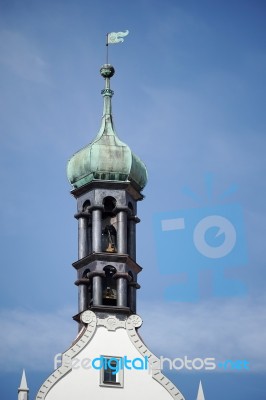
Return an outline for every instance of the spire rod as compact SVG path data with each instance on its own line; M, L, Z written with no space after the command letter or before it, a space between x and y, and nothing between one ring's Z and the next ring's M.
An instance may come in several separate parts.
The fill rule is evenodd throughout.
M104 103L103 116L111 115L112 114L111 103L111 99L114 93L111 89L110 86L110 78L114 75L115 71L114 67L110 64L105 64L101 67L100 71L101 75L105 80L105 87L101 92L104 98Z
M109 47L108 44L109 46L108 39L109 34L107 32L106 37L106 64L108 64L108 51Z

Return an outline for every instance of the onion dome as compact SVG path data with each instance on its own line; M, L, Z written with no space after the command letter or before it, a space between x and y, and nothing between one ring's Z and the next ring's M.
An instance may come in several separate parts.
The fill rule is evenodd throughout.
M104 107L102 121L100 129L96 137L91 143L74 154L68 162L67 169L67 176L69 181L75 189L94 181L131 182L134 187L140 191L144 188L147 182L147 170L144 163L131 151L130 147L119 139L114 129L112 114L111 101L114 92L110 88L110 78L114 75L115 71L113 66L109 64L105 64L101 67L100 72L105 81L105 88L101 92L104 99Z

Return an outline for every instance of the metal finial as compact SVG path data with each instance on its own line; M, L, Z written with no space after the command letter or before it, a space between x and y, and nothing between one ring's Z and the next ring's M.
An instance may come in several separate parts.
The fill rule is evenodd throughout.
M110 86L110 78L114 75L115 71L114 67L110 64L105 64L101 67L100 71L101 75L105 80L105 87L101 92L104 98L104 106L103 115L111 115L111 99L114 93L111 89Z
M105 64L101 67L100 72L101 76L105 78L106 80L106 78L110 78L115 74L115 70L113 66L110 64Z

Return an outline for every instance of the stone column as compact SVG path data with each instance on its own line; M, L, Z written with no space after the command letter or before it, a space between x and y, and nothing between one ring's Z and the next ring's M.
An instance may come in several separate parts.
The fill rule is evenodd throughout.
M113 276L114 279L116 279L117 299L117 306L120 307L128 307L127 290L128 292L128 283L131 279L131 278L128 273L115 273Z
M92 253L92 220L91 213L89 216L87 228L87 253L88 255Z
M84 212L77 213L74 217L78 219L78 259L84 258L89 254L89 250L88 225L89 214ZM82 279L78 281L78 313L82 312L86 310L88 306L88 294L87 285Z
M139 289L140 287L140 285L135 281L133 281L129 283L129 306L134 313L136 313L136 289Z
M93 277L93 305L95 306L102 305L103 299L102 280L102 276L98 275L97 275Z
M92 284L92 304L93 306L97 306L102 305L103 301L103 289L102 280L105 275L105 273L100 271L92 271L94 272L90 272L87 274L88 278Z
M117 306L120 307L126 307L127 305L127 280L124 278L117 278Z
M127 212L125 211L119 211L117 214L117 251L118 253L127 254Z
M140 222L140 220L139 218L135 216L131 216L129 219L128 239L128 253L133 260L135 261L136 259L136 223Z
M84 258L87 254L88 256L88 224L87 215L83 217L84 213L80 213L78 216L78 257L79 259Z
M86 278L80 278L82 279L78 279L75 283L78 287L79 288L78 295L78 305L79 307L78 312L80 313L88 309L88 287L90 283L90 280Z
M102 236L101 238L102 232L102 213L101 209L94 209L92 212L92 251L95 252L101 252L102 250Z

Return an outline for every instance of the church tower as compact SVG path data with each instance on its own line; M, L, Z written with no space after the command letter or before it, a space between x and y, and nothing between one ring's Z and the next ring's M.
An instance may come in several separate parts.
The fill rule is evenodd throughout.
M78 313L73 317L79 325L79 334L69 349L62 354L61 365L51 374L38 391L36 400L85 400L89 399L108 400L137 399L168 400L172 399L185 400L173 383L161 373L159 359L151 353L137 332L142 324L142 319L136 313L136 303L137 291L140 287L138 283L138 275L142 269L136 262L136 224L140 221L137 215L137 202L143 199L142 191L147 183L147 171L145 165L117 135L114 129L111 102L113 94L109 83L115 71L112 65L104 64L100 72L106 83L102 91L104 106L101 127L95 139L89 144L74 154L67 164L67 176L73 188L72 193L77 202L77 212L75 216L78 222L78 260L72 265L77 272L78 304Z
M102 91L104 102L104 109L100 131L92 143L79 151L70 159L67 168L68 179L75 189L71 192L76 197L78 213L74 216L78 219L79 231L79 260L72 265L77 271L78 279L76 283L79 289L79 314L75 317L78 322L80 321L80 313L88 309L98 312L100 318L107 313L111 315L129 315L136 312L136 289L138 289L137 276L142 269L136 262L136 224L139 220L136 215L137 211L137 202L143 198L141 192L147 181L147 173L146 168L142 161L132 153L129 147L118 138L114 130L112 117L111 100L113 92L110 88L110 79L115 72L113 67L109 64L103 66L100 71L105 80L105 87Z

